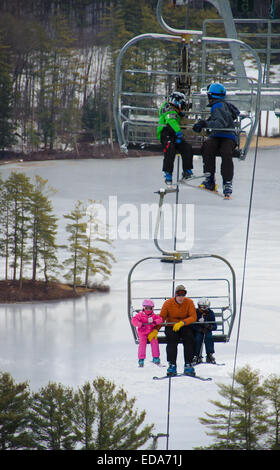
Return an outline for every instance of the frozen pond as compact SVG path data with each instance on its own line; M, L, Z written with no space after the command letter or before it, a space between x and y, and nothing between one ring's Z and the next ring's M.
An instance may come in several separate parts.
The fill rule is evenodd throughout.
M127 319L127 276L130 269L138 260L147 256L158 256L152 237L152 230L144 230L148 222L145 209L159 202L156 192L162 185L161 156L110 160L58 161L10 164L1 166L0 170L4 180L12 170L24 172L29 176L40 175L59 191L52 198L56 214L60 218L59 243L66 242L64 214L69 213L77 200L86 201L90 199L101 201L108 214L113 209L117 239L113 241L113 253L117 259L110 281L110 293L93 295L72 301L0 305L0 369L11 373L16 381L29 380L32 390L44 385L50 380L76 386L101 375L124 387L131 396L137 396L138 410L147 409L146 421L155 423L155 433L165 432L166 418L167 382L154 383L151 377L161 370L148 362L143 370L137 369L137 351ZM254 191L238 356L238 367L248 363L265 375L280 370L279 337L280 318L278 292L280 278L279 269L280 264L279 149L259 150ZM239 304L242 277L253 159L252 150L244 162L236 161L233 198L230 202L197 189L185 188L180 189L180 203L188 208L190 230L178 245L179 249L188 248L191 253L213 253L225 257L233 266L237 275L237 299ZM170 438L170 449L189 449L206 443L208 438L198 420L209 408L208 399L217 399L217 383L227 380L232 370L237 326L237 320L230 344L216 344L216 358L227 364L224 368L210 369L201 365L200 375L211 375L214 380L209 384L178 380L173 386L174 391ZM154 265L147 274L152 279L167 274L169 267ZM195 174L201 174L201 159L195 158ZM173 249L172 239L164 239L161 244L167 249ZM175 201L175 195L170 193L168 201L171 206ZM161 345L162 362L165 362L165 346ZM184 412L174 405L184 402ZM203 273L204 264L195 268ZM160 442L159 448L164 448L165 442ZM221 188L221 179L218 173L218 183ZM192 394L193 402L188 399Z

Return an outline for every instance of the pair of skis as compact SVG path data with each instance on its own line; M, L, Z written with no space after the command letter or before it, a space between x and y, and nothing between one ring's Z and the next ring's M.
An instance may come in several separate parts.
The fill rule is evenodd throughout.
M188 185L188 182L191 180L200 179L204 177L204 175L194 176L194 175L187 178L188 179L183 178L179 180L174 184L170 183L166 183L166 187L175 191L177 189L177 185L183 184L184 185ZM195 187L194 185L193 187Z
M210 377L203 377L195 375L186 374L182 373L174 375L167 375L159 377L158 376L154 376L153 379L156 380L162 380L172 378L182 377L186 377L196 379L202 381L210 381L213 379Z
M154 376L153 379L156 380L162 380L172 377L170 378L183 377L187 377L192 378L203 381L210 381L213 379L210 377L203 377L195 375L180 373L181 374L171 375L167 375L159 377L158 376ZM203 362L203 361L195 365L204 364L220 366L224 366L226 364L224 363L211 363Z
M176 190L177 185L180 184L191 187L197 189L203 190L216 195L223 198L225 200L230 200L231 198L231 196L229 195L225 195L217 190L210 190L201 186L195 186L189 183L191 180L200 179L204 177L206 175L201 175L199 176L191 176L190 178L186 179L182 179L178 181L175 185L167 185L168 190L169 189Z

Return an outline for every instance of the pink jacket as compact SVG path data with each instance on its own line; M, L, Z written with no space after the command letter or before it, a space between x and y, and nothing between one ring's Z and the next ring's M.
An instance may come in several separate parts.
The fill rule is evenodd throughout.
M156 325L158 325L163 322L163 320L161 316L153 313L149 315L144 312L145 311L141 311L135 315L131 320L132 325L138 328L138 334L141 335L147 335L154 329ZM151 317L153 321L149 324L148 321L149 317Z

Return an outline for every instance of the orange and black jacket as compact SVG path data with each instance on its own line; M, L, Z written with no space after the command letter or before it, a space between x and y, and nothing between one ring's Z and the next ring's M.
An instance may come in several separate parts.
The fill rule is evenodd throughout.
M182 304L177 303L174 297L165 301L163 305L161 310L160 315L163 319L163 322L169 323L176 323L180 321L184 321L185 325L189 325L197 320L197 315L194 303L191 299L185 297Z

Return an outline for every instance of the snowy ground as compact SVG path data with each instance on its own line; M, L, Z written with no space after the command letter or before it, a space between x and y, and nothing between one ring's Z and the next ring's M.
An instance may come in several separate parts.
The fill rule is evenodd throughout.
M16 381L29 380L31 388L36 390L51 380L76 387L98 376L104 376L126 389L131 397L136 396L138 410L146 409L146 422L155 424L154 434L166 432L168 387L168 381L156 382L152 380L153 375L165 373L150 362L150 349L143 369L137 368L137 347L134 343L127 319L127 274L134 263L143 257L159 255L151 237L145 240L137 239L143 222L140 218L134 239L123 239L128 227L125 223L125 211L140 210L140 204L157 204L159 198L154 192L162 186L161 157L147 157L138 159L27 163L2 166L1 171L4 178L13 170L24 171L30 176L37 174L48 179L50 184L59 190L54 197L54 207L59 217L71 210L76 200L97 199L108 205L109 197L117 197L120 230L118 239L114 241L114 253L118 261L113 270L110 293L96 295L74 301L7 305L0 306L0 369L11 373ZM245 288L237 362L238 367L249 364L264 376L280 372L279 337L280 318L279 303L280 260L279 237L280 230L279 183L279 149L266 149L258 151L258 156L248 251ZM193 240L188 240L191 253L214 253L225 257L233 266L237 275L237 298L239 307L253 157L251 150L244 162L236 161L233 198L230 202L195 189L183 188L180 192L180 201L193 207ZM230 381L236 344L237 318L230 342L226 344L216 344L216 359L227 364L223 367L203 365L197 367L197 374L213 377L212 382L201 382L187 378L180 378L172 380L169 450L186 450L209 444L211 440L198 420L207 411L215 411L209 400L219 398L217 384ZM150 279L158 277L158 264L146 272ZM201 173L201 161L199 157L195 161L195 173ZM159 449L166 449L166 438L159 438ZM178 369L183 367L181 346L180 345ZM161 359L165 363L165 346L161 344ZM65 241L62 220L59 241ZM164 246L169 247L172 242L164 239ZM161 266L161 274L166 275L165 268ZM202 263L198 270L205 271ZM221 181L218 173L219 186Z

